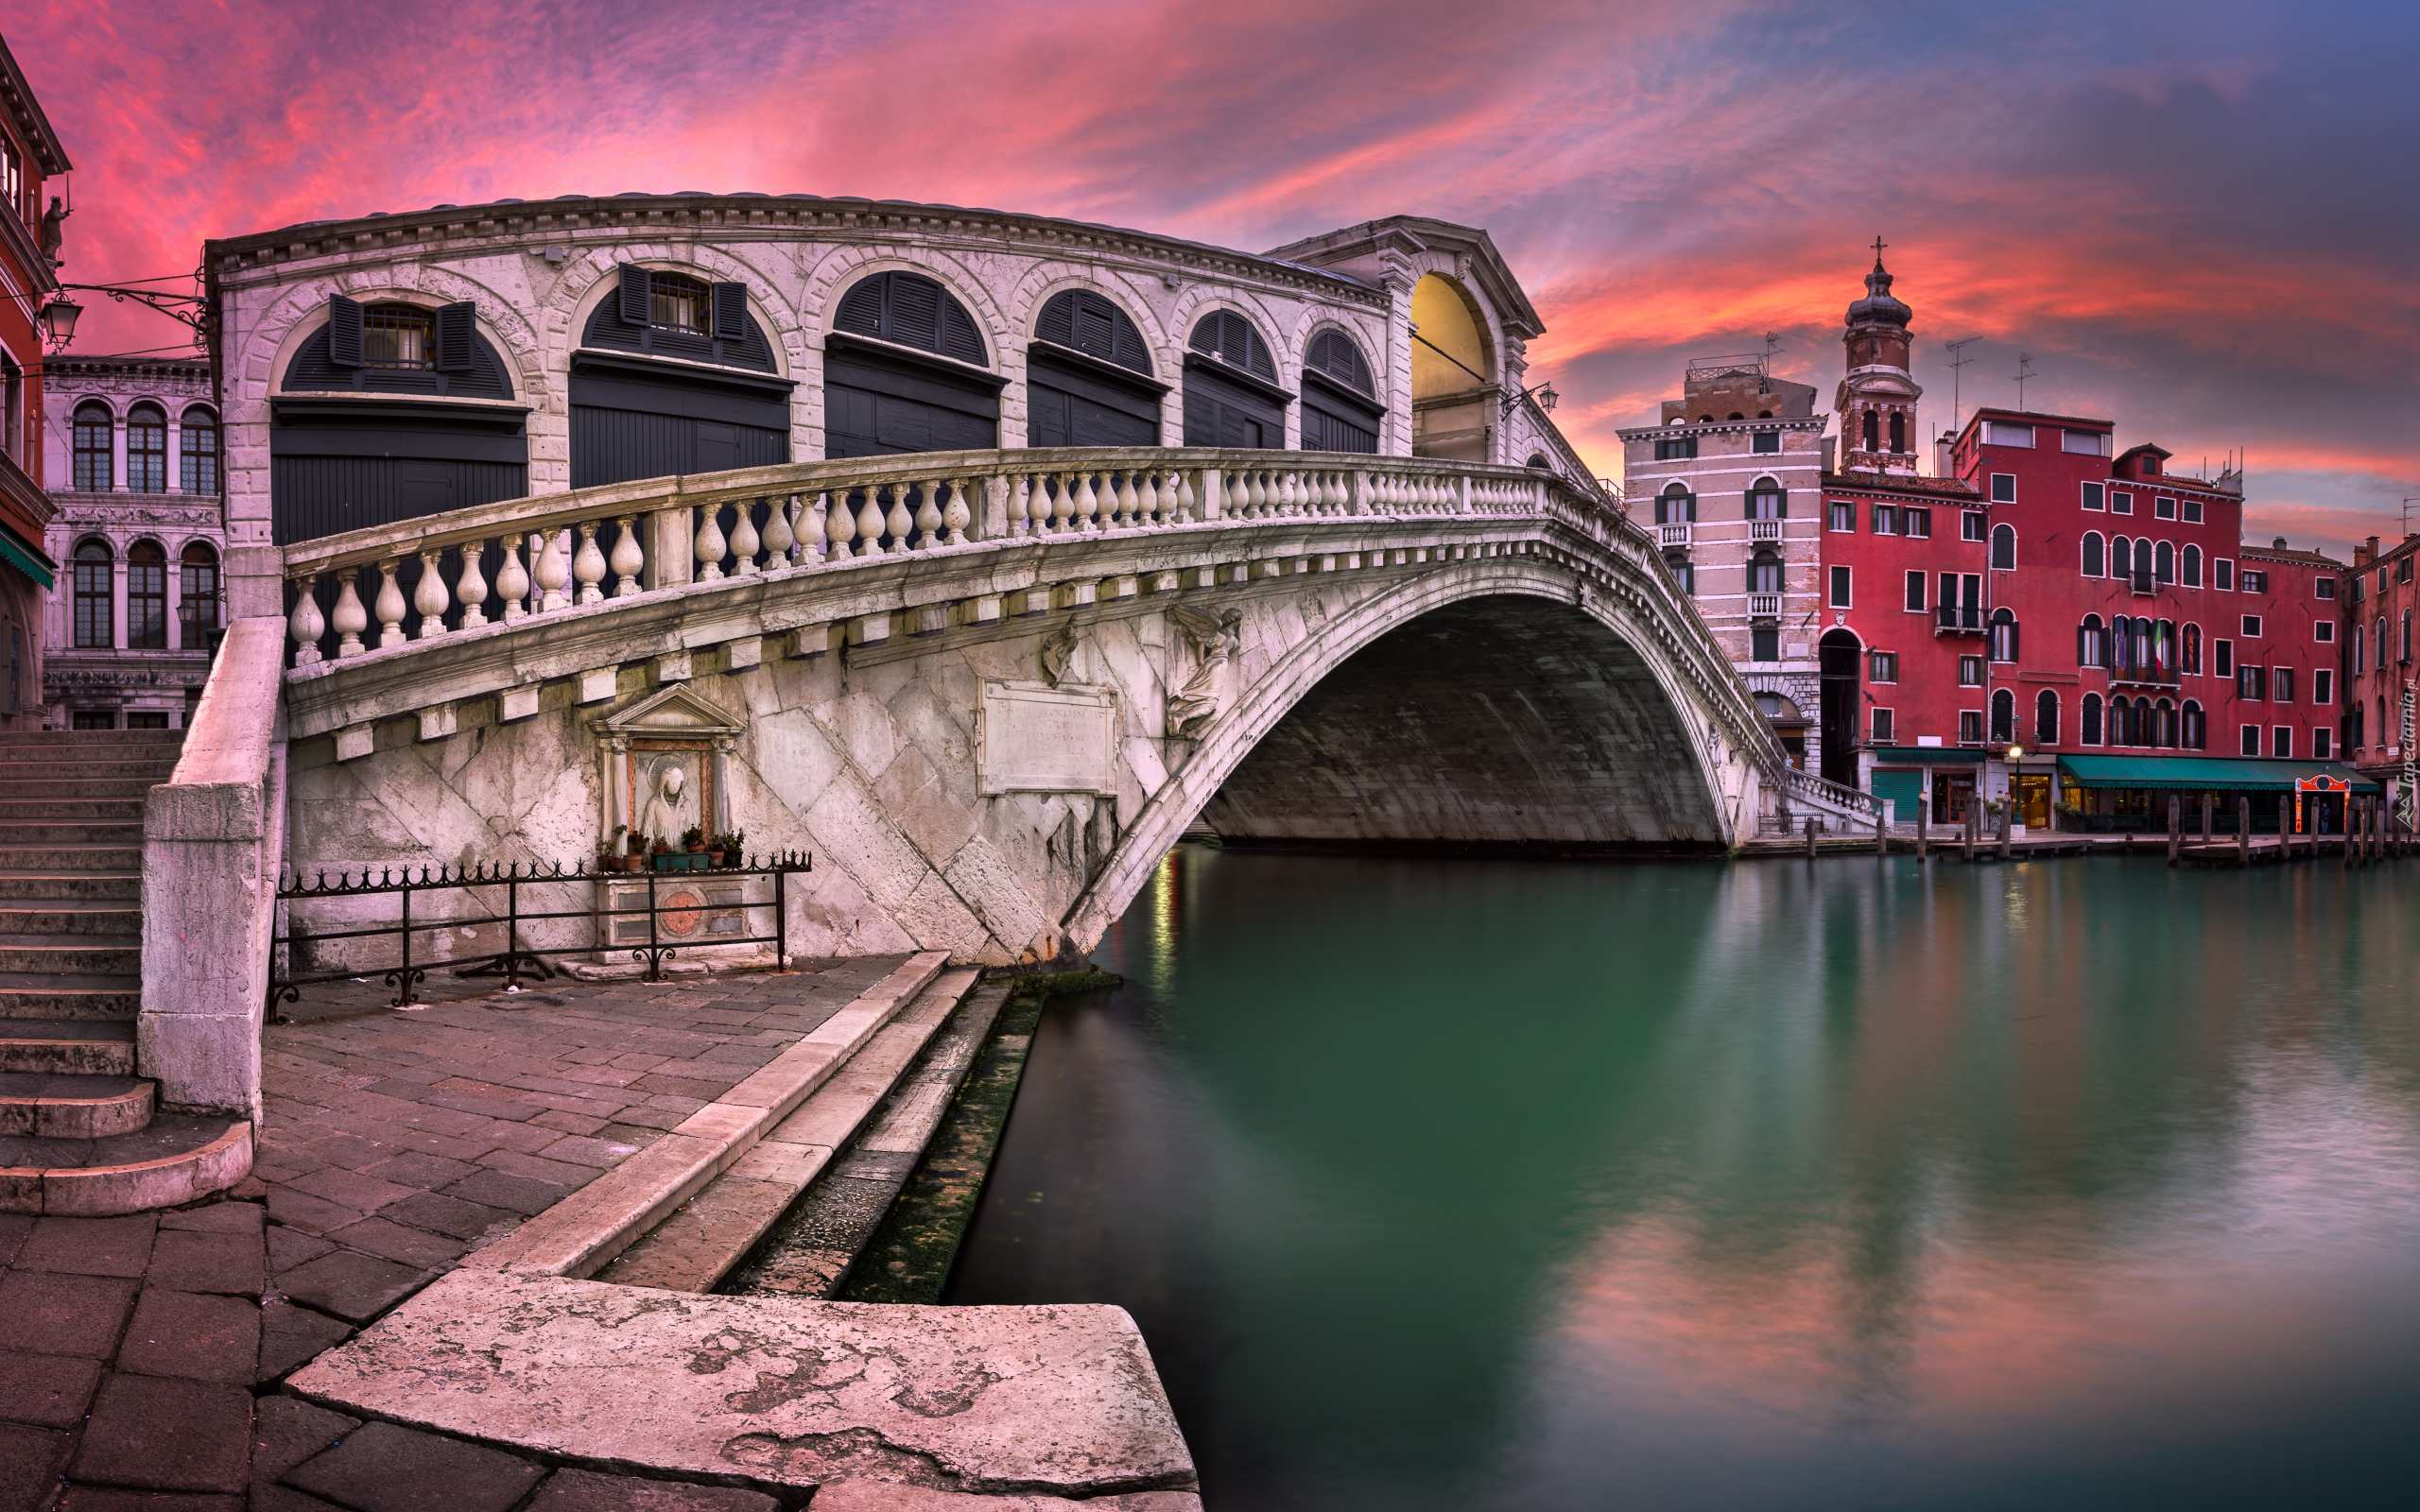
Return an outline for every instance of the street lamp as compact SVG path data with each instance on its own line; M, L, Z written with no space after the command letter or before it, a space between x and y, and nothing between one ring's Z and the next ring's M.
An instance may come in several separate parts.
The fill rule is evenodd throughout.
M39 310L38 319L45 338L54 352L63 350L71 341L83 307L62 295L57 295Z
M1502 414L1508 416L1525 399L1534 397L1544 411L1550 412L1555 409L1559 396L1549 381L1530 389L1525 389L1505 398L1502 403Z

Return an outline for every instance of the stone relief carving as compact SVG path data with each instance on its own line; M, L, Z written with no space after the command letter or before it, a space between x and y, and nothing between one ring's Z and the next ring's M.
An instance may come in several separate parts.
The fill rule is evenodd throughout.
M1167 700L1167 728L1172 737L1193 740L1216 717L1219 707L1218 685L1220 669L1235 661L1240 652L1241 611L1230 607L1217 614L1181 605L1171 608L1170 617L1193 657L1193 670Z
M1040 647L1041 671L1045 681L1052 688L1058 687L1065 678L1079 644L1079 637L1073 624L1063 624Z

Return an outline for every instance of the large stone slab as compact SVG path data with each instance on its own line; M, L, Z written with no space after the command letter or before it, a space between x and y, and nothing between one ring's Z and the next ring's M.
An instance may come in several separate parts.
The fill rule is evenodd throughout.
M533 1450L595 1466L746 1478L802 1490L842 1478L895 1483L936 1490L1078 1496L1194 1487L1195 1469L1138 1331L1123 1310L1109 1305L951 1308L698 1296L543 1276L457 1271L287 1382L303 1398L348 1412Z

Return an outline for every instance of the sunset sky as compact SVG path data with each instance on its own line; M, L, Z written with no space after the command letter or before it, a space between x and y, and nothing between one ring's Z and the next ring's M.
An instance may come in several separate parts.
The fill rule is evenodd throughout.
M591 0L416 5L306 0L78 0L10 8L5 35L76 162L64 277L93 284L192 270L202 239L380 210L628 190L797 191L987 206L1100 221L1253 249L1391 213L1425 214L1489 228L1549 325L1530 361L1564 396L1558 418L1602 473L1618 472L1617 427L1650 421L1688 356L1750 351L1780 333L1779 372L1829 389L1840 374L1839 323L1880 233L1915 321L1927 429L1950 418L1946 340L1973 335L1963 400L2011 404L2018 352L2033 356L2029 407L2116 418L2120 446L2155 439L2186 469L2248 451L2248 533L2341 551L2360 534L2395 535L2401 497L2420 493L2411 356L2420 326L2412 263L2420 107L2410 75L2420 9L2381 4L1695 3L1685 5L1222 0L800 3ZM177 345L181 327L95 299L75 349L84 354Z

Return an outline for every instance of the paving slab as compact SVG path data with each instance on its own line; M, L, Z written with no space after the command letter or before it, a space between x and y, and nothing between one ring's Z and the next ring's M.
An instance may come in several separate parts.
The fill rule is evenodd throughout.
M253 1399L247 1388L211 1383L119 1374L103 1381L92 1416L69 1466L71 1479L94 1484L164 1490L240 1492L246 1486Z
M235 1495L145 1490L70 1484L57 1512L246 1512L246 1498Z
M317 1310L355 1324L366 1323L406 1296L427 1280L429 1273L409 1266L339 1248L279 1276L277 1285L282 1293Z
M546 1474L542 1465L495 1449L380 1422L369 1422L283 1475L289 1486L359 1512L508 1512Z
M0 1422L68 1430L81 1423L102 1372L96 1360L43 1355L14 1350L0 1350Z
M695 1475L739 1475L798 1490L843 1478L888 1480L946 1490L1102 1494L1194 1487L1195 1469L1136 1327L1121 1308L1094 1305L948 1308L684 1295L545 1276L458 1270L435 1282L378 1324L293 1375L287 1388L331 1409L536 1450L596 1467Z
M256 1241L263 1235L266 1217L264 1208L256 1201L222 1201L182 1211L166 1212L160 1215L160 1228L163 1232L179 1231L199 1233L246 1235Z
M48 1505L56 1489L60 1469L68 1458L71 1441L65 1433L48 1432L26 1426L0 1423L0 1510L32 1512Z
M116 1369L127 1373L217 1382L250 1388L256 1379L261 1330L261 1307L249 1299L146 1288L139 1299L116 1359Z
M833 1481L817 1492L812 1512L1201 1512L1202 1501L1197 1493L1179 1491L1143 1492L1077 1501L1046 1495L989 1495L945 1492L909 1485L862 1480Z
M0 1348L101 1360L113 1354L135 1298L138 1283L131 1280L10 1270L0 1278Z
M665 1482L566 1469L550 1476L526 1506L523 1512L779 1512L780 1503L771 1496L743 1488Z
M146 1280L151 1288L184 1292L259 1296L266 1288L265 1245L257 1222L251 1232L164 1230L156 1237Z
M255 1483L275 1480L311 1457L332 1448L360 1424L359 1419L285 1396L271 1396L261 1399L256 1405L250 1473Z
M157 1226L156 1216L147 1213L122 1217L43 1217L38 1221L11 1264L18 1269L124 1278L142 1277L148 1262Z
M255 1381L261 1384L275 1381L350 1336L352 1326L281 1298L263 1306L261 1338Z

